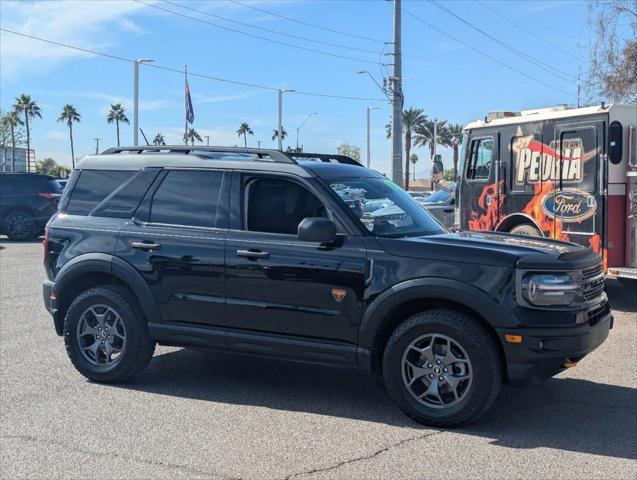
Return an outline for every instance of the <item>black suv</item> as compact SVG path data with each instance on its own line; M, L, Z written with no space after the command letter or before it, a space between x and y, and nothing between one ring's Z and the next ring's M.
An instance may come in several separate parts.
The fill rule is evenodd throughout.
M576 244L499 233L447 232L403 190L383 176L344 156L308 155L301 159L276 151L225 147L121 147L84 159L74 171L62 197L58 214L49 221L44 243L45 261L44 301L74 366L91 381L117 382L131 378L150 362L156 343L361 368L382 375L389 392L406 414L429 425L454 425L473 421L485 412L496 398L502 382L517 383L545 379L573 365L605 340L613 321L603 288L604 276L600 256ZM364 211L368 201L396 205L396 215L378 218Z
M28 240L40 235L44 230L46 223L57 210L59 200L62 192L62 188L56 179L50 176L31 173L0 173L0 234L4 234L13 240Z

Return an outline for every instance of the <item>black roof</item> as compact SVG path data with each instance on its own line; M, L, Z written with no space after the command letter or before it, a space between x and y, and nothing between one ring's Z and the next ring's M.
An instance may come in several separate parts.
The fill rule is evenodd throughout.
M267 149L233 147L168 145L170 146L129 146L110 148L98 155L87 156L77 165L77 169L134 170L150 167L222 168L227 169L245 169L292 173L302 176L343 177L378 176L379 174L365 168L355 160L342 155L307 153L290 153Z

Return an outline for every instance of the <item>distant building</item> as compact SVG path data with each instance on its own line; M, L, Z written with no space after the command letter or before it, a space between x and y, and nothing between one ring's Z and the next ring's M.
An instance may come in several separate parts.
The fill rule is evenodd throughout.
M28 162L27 159L27 148L15 147L15 166L13 162L13 148L9 146L7 147L0 147L0 172L35 172L35 152L31 148Z

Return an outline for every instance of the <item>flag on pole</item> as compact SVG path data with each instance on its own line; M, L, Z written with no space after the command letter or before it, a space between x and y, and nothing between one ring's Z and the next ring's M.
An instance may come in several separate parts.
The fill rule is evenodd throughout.
M189 84L187 79L186 77L185 88L185 92L186 98L185 97L186 108L186 121L191 124L193 123L194 119L194 114L193 107L191 99Z

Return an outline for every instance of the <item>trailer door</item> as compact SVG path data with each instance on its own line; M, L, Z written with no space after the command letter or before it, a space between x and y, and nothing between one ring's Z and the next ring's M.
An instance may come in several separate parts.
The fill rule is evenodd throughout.
M555 163L552 177L555 184L552 195L546 197L543 207L546 213L554 218L554 238L569 240L587 246L592 246L596 251L601 252L603 223L603 212L604 206L603 197L605 180L604 167L600 162L601 158L604 132L602 120L584 123L557 125L554 144L555 154Z

